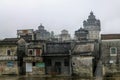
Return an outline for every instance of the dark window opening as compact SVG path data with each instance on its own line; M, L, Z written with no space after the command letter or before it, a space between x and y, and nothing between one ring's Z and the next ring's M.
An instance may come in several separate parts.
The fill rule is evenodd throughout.
M22 67L23 65L23 59L19 59L18 66Z
M7 50L7 55L10 56L10 50Z
M33 53L33 51L31 49L29 52L29 55L32 55Z
M46 66L51 66L52 64L51 59L47 59L46 62Z
M55 62L55 68L54 68L56 73L61 74L61 62Z
M34 63L33 61L32 66L35 66L35 62Z

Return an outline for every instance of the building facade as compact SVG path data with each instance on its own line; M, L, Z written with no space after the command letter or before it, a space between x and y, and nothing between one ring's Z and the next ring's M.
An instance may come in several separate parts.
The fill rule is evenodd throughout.
M26 68L25 72L26 70L26 75L30 75L28 74L35 75L41 75L45 74L45 65L43 61L42 54L42 49L43 51L42 45L42 41L39 41L36 40L28 42L26 48L27 48L26 51L26 55L23 59L23 63L25 64L25 70Z
M119 35L117 34L102 34L101 39L102 37L101 48L101 58L103 66L103 70L104 68L103 73L104 75L111 74L119 73L120 71L119 67L120 65L120 53L119 55L120 51L120 33Z
M16 38L7 38L1 41L0 42L0 74L4 75L8 74L12 74L17 75L19 74L18 70L20 69L18 69L17 58L18 60L17 55L17 43L18 39Z
M71 49L70 45L71 47L70 43L66 42L48 42L50 43L46 43L46 52L45 50L43 57L44 55L44 60L46 67L45 65L46 73L46 74L55 75L61 75L66 76L71 75L71 69L70 54L70 49L71 51L70 47Z

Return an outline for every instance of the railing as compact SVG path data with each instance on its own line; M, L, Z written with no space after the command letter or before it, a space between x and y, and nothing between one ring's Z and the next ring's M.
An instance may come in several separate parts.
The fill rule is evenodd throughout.
M17 60L17 56L0 56L0 60Z
M34 62L38 61L41 61L42 63L43 59L42 57L25 57L24 56L23 61L27 62L25 61L36 61Z

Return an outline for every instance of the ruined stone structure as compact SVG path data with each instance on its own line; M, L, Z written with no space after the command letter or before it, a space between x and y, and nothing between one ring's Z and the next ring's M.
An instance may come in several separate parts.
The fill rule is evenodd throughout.
M42 24L38 26L38 30L34 31L33 29L29 29L17 30L17 34L19 39L14 41L14 39L9 39L1 40L0 43L0 74L12 74L10 73L26 75L24 74L37 75L41 75L45 74L50 75L54 75L71 76L73 72L73 74L83 77L93 77L96 67L97 63L99 59L100 55L99 49L100 49L99 45L100 39L100 30L101 32L100 25L100 20L96 19L94 14L91 12L87 20L83 22L83 28L81 28L75 31L75 38L77 39L72 40L67 30L62 30L60 35L55 36L53 32L52 31L50 35L50 32L46 30ZM104 67L106 70L111 69L111 67L109 68L106 66L108 62L111 65L115 63L119 63L118 57L119 49L119 41L115 41L108 43L107 44L107 45L114 46L110 48L110 55L105 51L108 51L108 48L104 47L106 44L106 42L102 41L102 45L103 47L102 49L103 58Z
M72 52L72 62L73 74L77 75L81 77L86 77L84 76L89 77L93 77L93 63L94 55L93 57L94 51L95 44L94 46L94 41L88 41L90 42L86 41L80 42L82 41L74 43L76 44Z
M100 28L100 20L98 20L96 19L94 14L93 13L92 11L90 14L91 15L89 15L87 20L83 22L83 28L81 28L76 31L75 32L75 39L76 37L72 53L72 58L73 70L73 74L81 76L81 77L85 75L86 77L90 77L94 76L94 74L96 70L97 63L99 60L100 54L99 49L100 33L101 29ZM85 64L88 62L90 64Z

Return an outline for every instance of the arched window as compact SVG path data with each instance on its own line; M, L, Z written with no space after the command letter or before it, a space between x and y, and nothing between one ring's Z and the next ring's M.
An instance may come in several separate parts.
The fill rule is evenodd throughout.
M11 51L9 50L7 50L7 55L10 56L11 55Z
M29 50L28 55L31 56L33 55L33 50Z

